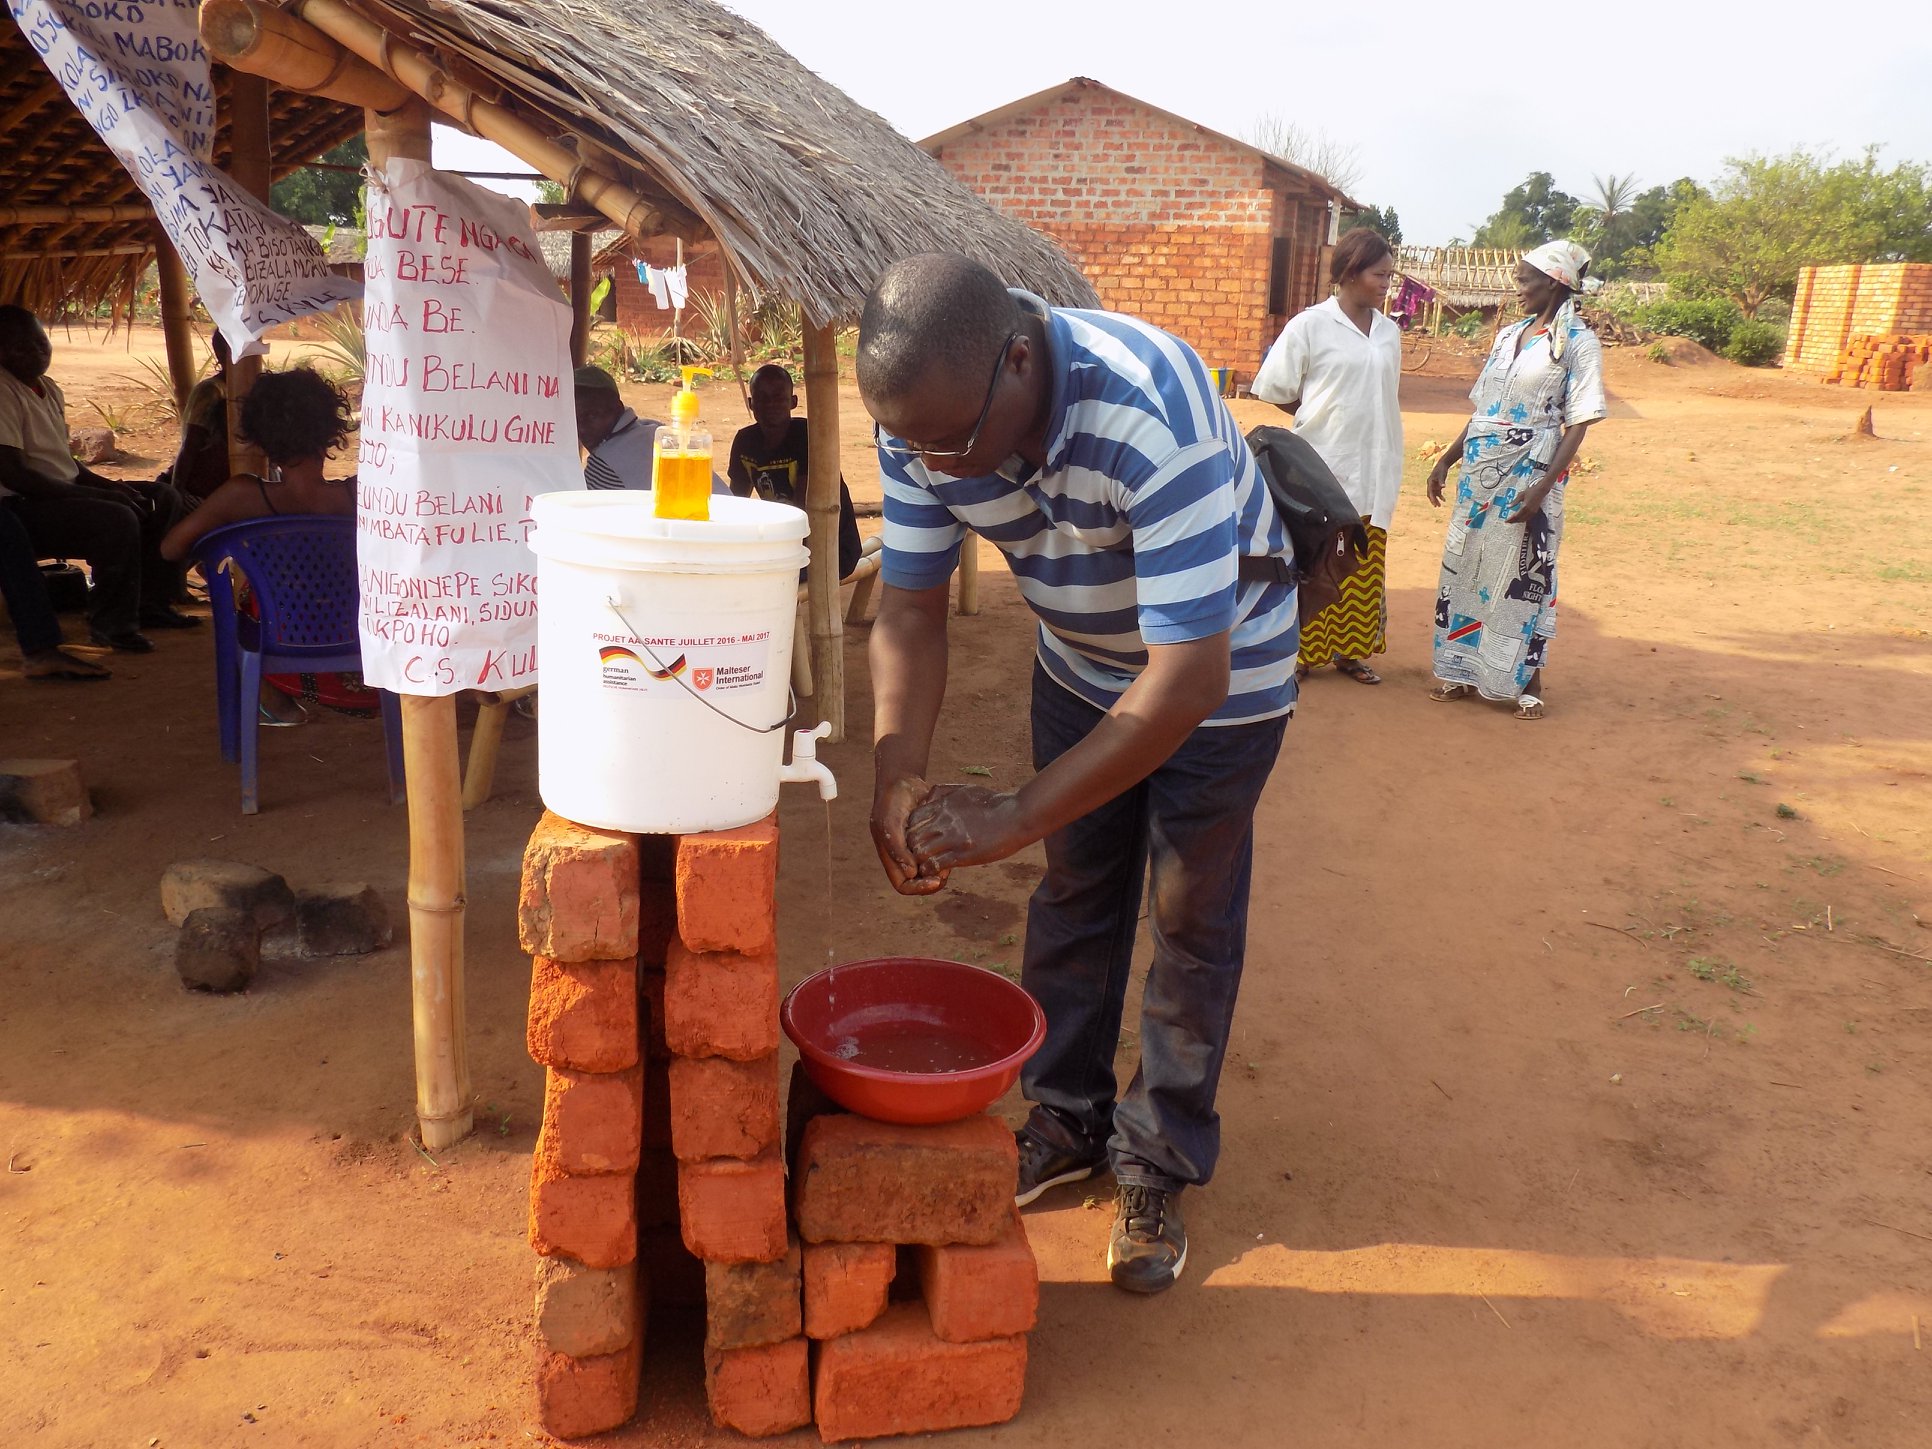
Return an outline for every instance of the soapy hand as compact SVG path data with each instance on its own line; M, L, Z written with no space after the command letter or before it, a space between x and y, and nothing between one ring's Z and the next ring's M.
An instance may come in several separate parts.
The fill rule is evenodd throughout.
M904 895L928 895L945 888L947 872L921 863L907 846L908 817L930 797L932 789L925 780L911 775L896 779L876 791L871 823L871 830L881 862L894 889Z
M956 866L984 864L1002 859L1023 848L1033 838L1026 831L1017 794L978 786L950 784L935 786L925 800L907 819L905 838L922 872L937 871L942 876Z

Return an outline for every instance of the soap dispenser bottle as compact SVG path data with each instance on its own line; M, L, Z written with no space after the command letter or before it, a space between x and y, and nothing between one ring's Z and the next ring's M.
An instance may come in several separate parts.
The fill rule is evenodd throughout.
M683 366L683 385L672 400L673 421L657 431L652 486L655 516L666 519L708 520L712 479L712 438L699 419L700 405L693 381L697 376L712 377L712 373L703 367Z

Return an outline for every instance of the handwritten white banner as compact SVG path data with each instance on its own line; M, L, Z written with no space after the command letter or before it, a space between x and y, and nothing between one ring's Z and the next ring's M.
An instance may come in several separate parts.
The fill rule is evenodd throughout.
M358 472L358 536L364 676L369 684L408 694L441 695L467 688L500 689L536 683L536 565L527 544L534 496L559 488L581 488L569 346L571 314L541 255L522 204L415 161L397 159L369 183L365 302L366 362Z
M8 0L9 8L26 39L95 130L140 185L188 269L204 305L238 356L261 352L261 335L279 323L359 295L359 284L331 273L319 245L305 231L256 199L211 161L217 117L209 60L197 31L195 0Z

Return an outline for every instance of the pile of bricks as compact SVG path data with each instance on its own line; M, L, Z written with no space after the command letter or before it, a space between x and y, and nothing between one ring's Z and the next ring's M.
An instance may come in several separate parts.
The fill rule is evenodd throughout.
M1788 370L1822 376L1832 373L1855 338L1932 333L1932 263L1869 263L1804 267L1800 268L1782 365Z
M996 1423L1018 1412L1038 1294L1037 1271L1012 1199L1017 1165L1012 1135L992 1116L926 1129L888 1126L840 1112L795 1071L782 1135L780 1131L775 822L676 839L603 832L546 815L525 851L520 936L533 961L528 1050L546 1069L545 1106L533 1165L529 1234L539 1258L536 1300L538 1416L547 1432L568 1439L617 1427L635 1414L648 1306L705 1309L705 1393L714 1422L751 1436L778 1434L815 1422L827 1441Z
M1932 334L1895 333L1854 337L1825 376L1825 382L1889 392L1932 389Z

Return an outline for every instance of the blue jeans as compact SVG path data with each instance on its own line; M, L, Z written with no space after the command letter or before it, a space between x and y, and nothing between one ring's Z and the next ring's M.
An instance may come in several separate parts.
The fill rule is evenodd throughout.
M1047 872L1030 903L1021 982L1046 1012L1046 1041L1022 1072L1023 1095L1050 1112L1071 1146L1106 1144L1118 1179L1170 1187L1208 1182L1218 1157L1220 1128L1214 1104L1244 963L1255 806L1280 750L1286 717L1252 724L1197 729L1152 776L1046 839ZM1034 763L1041 770L1088 735L1103 713L1054 682L1036 662L1031 711ZM1151 881L1150 933L1155 950L1142 997L1139 1068L1119 1101L1113 1063L1130 975L1144 876Z

